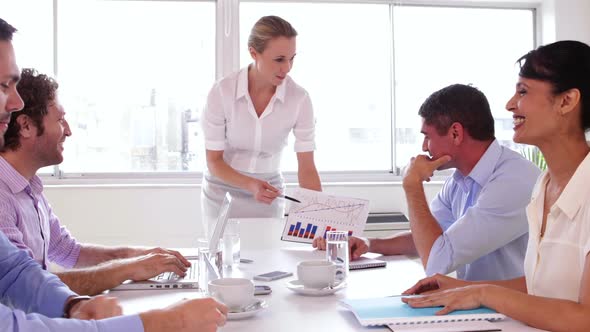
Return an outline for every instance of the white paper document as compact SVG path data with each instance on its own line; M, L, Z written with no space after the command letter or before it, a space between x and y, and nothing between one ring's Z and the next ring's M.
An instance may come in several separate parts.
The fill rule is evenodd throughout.
M481 321L455 322L429 323L425 324L395 325L388 325L388 328L394 332L473 332L477 331L484 332L502 331L497 324L483 320Z
M295 242L312 243L314 238L318 236L324 236L327 231L334 230L346 231L350 235L361 235L365 227L369 210L369 200L331 195L320 192L299 188L292 192L291 197L298 199L302 203L291 203L288 216L282 236L282 240Z

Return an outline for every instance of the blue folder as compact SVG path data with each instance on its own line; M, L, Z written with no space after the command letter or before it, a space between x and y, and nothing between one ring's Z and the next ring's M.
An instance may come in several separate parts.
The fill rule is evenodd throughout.
M399 325L444 322L454 321L495 320L505 319L504 315L486 307L470 310L459 310L452 312L448 315L438 316L435 313L443 307L413 308L401 301L401 297L400 296L390 297L363 299L346 299L341 301L345 306L351 309L361 324L365 326L378 325Z

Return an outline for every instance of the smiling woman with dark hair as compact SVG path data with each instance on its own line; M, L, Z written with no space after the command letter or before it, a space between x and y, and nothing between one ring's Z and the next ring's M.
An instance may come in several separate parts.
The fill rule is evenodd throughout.
M553 331L590 331L590 237L590 150L585 135L590 126L590 46L576 41L561 41L541 47L526 54L519 61L521 68L514 96L507 102L506 109L514 114L514 142L537 146L547 161L547 171L540 176L527 209L529 228L529 237L523 277L504 281L464 282L440 275L424 279L408 290L408 294L420 293L436 289L434 293L421 298L410 298L403 300L415 307L444 306L439 314L445 314L455 310L485 306L535 327Z

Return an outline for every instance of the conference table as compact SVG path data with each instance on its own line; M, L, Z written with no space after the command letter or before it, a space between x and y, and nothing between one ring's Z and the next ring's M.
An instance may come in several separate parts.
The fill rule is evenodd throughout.
M292 277L268 282L254 281L258 285L269 285L272 289L272 294L256 296L267 303L268 307L251 317L239 320L229 320L221 331L293 332L300 331L391 331L385 327L364 327L357 320L351 311L341 305L340 300L348 298L363 298L380 297L399 294L424 277L424 270L417 260L402 256L382 256L368 253L368 257L387 261L387 267L350 271L347 281L347 286L334 294L325 296L305 296L296 293L286 287L286 282L297 279L296 268L299 261L325 258L325 252L316 250L307 244L280 241L282 226L281 220L269 219L254 219L240 222L241 242L241 257L251 259L253 263L241 263L234 267L224 269L224 276L251 278L255 275L276 270L294 272ZM169 290L121 291L114 291L109 294L118 298L126 314L163 307L185 298L199 298L205 296L202 292L195 290ZM503 331L541 331L507 318L506 320L493 323Z

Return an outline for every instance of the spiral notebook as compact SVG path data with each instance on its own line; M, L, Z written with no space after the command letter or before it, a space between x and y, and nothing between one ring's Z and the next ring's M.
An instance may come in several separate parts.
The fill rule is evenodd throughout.
M385 261L364 257L360 257L360 258L353 260L352 259L349 263L349 270L366 269L373 268L386 267L387 263Z
M356 317L363 326L377 326L386 325L390 326L451 322L478 321L490 321L501 320L506 317L491 309L484 307L472 310L459 310L443 316L436 316L435 313L441 309L441 307L421 308L413 308L402 302L400 296L392 296L392 297L361 299L348 299L342 300L342 303L353 312Z

